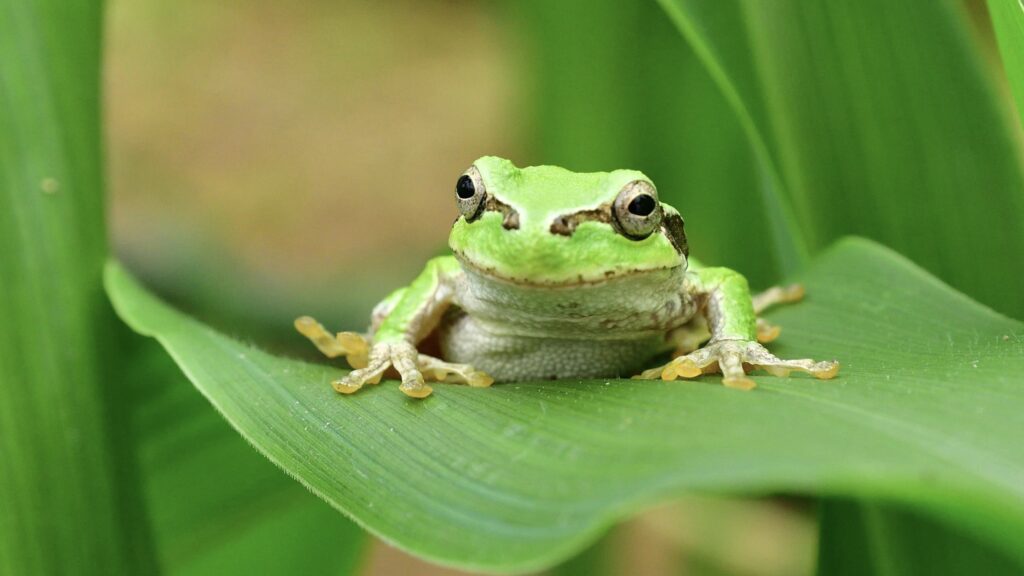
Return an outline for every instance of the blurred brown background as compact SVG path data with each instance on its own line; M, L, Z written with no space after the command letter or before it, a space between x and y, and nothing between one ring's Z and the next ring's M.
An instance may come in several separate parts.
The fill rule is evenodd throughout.
M171 293L289 308L293 316L304 299L321 309L330 293L357 309L366 308L387 289L379 283L398 285L413 276L426 258L443 247L455 210L449 193L455 179L475 158L486 153L517 156L522 136L511 111L521 103L525 84L517 74L515 39L505 36L494 11L482 2L410 2L219 2L111 2L108 27L106 103L112 229L118 252L139 272ZM278 316L277 310L229 311L233 315Z

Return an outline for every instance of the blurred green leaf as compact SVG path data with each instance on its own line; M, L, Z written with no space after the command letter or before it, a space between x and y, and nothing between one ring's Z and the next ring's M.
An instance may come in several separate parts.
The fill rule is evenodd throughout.
M182 376L172 360L155 344L148 340L133 353L131 379L136 404L134 416L147 501L161 566L169 574L197 576L203 574L352 574L358 571L368 539L363 531L285 475L245 442Z
M782 276L772 242L750 240L771 237L773 224L766 218L761 179L742 129L699 59L655 4L648 2L526 0L507 5L503 21L518 24L517 31L525 40L531 113L523 115L533 121L529 142L535 142L534 151L523 164L555 164L578 170L605 170L627 166L643 170L657 182L660 197L683 211L693 252L711 263L739 267L754 285L765 286Z
M631 34L630 30L640 30L644 21L644 2L607 2L526 0L506 5L511 17L526 20L521 30L527 41L528 68L532 75L530 116L534 124L530 141L535 142L533 158L522 164L555 164L579 171L600 171L633 164L642 138L637 130L639 112L632 86L641 85L640 78L638 34Z
M1020 574L1022 567L1001 553L950 527L937 525L905 510L877 504L863 504L847 501L833 501L825 504L821 514L822 533L818 563L818 575L823 576L969 576L981 574L992 576Z
M761 100L751 96L756 94L756 77L752 63L749 58L750 49L746 37L737 33L735 25L740 18L740 7L737 0L708 3L695 0L658 0L672 21L689 43L719 88L724 99L732 106L735 116L746 135L762 181L761 187L762 201L758 204L770 232L775 257L784 273L792 274L805 265L808 257L808 243L789 196L785 192L785 184L781 167L771 148L766 128L766 115Z
M567 561L552 568L545 573L549 576L611 576L622 573L623 566L621 549L623 545L621 532L613 529Z
M1005 70L1009 80L1010 87L1016 101L1016 108L1021 120L1021 125L1024 126L1024 3L1020 0L988 0L988 7L995 30Z
M787 197L814 249L843 233L863 234L884 241L983 302L1020 317L1024 311L1024 260L1004 256L1024 252L1024 189L1019 153L970 37L960 4L948 0L932 3L890 3L883 0L832 3L727 1L713 5L689 0L664 0L660 2L701 56L741 118L751 120L748 132L755 147L764 142L785 184L774 189Z
M694 52L653 2L645 2L645 25L632 30L636 44L643 49L636 61L644 63L638 86L624 86L640 112L641 139L637 146L641 156L636 162L657 182L660 196L681 211L685 218L692 252L704 261L741 270L753 286L767 286L779 280L786 272L783 249L769 242L775 225L763 215L771 210L763 196L765 183L742 128L728 104ZM622 29L608 33L624 34Z
M712 4L688 0L659 0L703 60L742 121L756 150L761 148L782 178L775 190L792 206L801 230L814 250L845 234L862 234L886 243L980 301L1017 316L1024 316L1024 259L1006 256L1024 253L1024 175L1020 154L971 38L960 4L951 0L922 3L878 1L823 2L726 0Z
M758 377L761 390L743 394L714 384L714 377L700 383L618 380L540 382L499 385L485 391L442 385L428 401L411 401L387 382L350 398L338 397L329 384L342 370L272 356L225 337L167 307L146 292L115 263L107 267L107 289L121 317L138 332L156 337L197 387L247 440L306 486L386 540L423 557L462 567L498 570L524 570L549 565L585 547L606 525L655 501L687 489L756 493L774 489L896 499L963 526L965 530L1024 559L1021 532L1024 527L1024 448L1015 438L1024 421L1024 326L970 301L893 253L865 241L851 240L824 254L805 277L810 299L773 316L786 330L776 349L783 356L840 357L845 368L836 382Z
M101 278L106 252L102 172L99 84L102 1L24 0L0 3L0 316L5 324L0 337L0 574L145 574L154 571L143 508L137 494L123 396L118 377L118 332L123 330L102 293Z

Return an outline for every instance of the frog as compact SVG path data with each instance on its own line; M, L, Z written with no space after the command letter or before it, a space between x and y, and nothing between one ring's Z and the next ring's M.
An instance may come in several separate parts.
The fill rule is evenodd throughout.
M759 317L768 306L800 300L804 292L800 285L777 286L753 296L745 277L732 269L705 265L690 257L684 219L677 209L660 200L654 182L639 170L621 169L605 172L576 172L557 166L518 167L505 158L485 155L456 179L454 198L459 213L449 234L450 254L431 258L410 285L397 289L373 308L369 331L332 333L309 315L296 319L295 328L329 358L345 357L353 370L332 383L337 392L348 395L381 381L390 369L400 377L399 389L410 398L425 398L434 391L429 382L444 382L482 388L504 382L627 377L668 381L721 373L721 383L731 389L750 390L756 387L748 372L757 369L782 378L797 370L822 380L837 376L838 360L780 359L763 346L777 337L781 329ZM428 341L439 351L432 355L421 351Z

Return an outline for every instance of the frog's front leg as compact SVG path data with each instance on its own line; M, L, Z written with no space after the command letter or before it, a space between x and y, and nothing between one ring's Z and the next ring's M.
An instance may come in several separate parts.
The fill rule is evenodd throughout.
M760 317L764 310L779 304L799 302L804 297L804 287L798 283L785 286L774 286L764 291L752 296L752 303L756 317L756 338L758 342L763 344L773 342L781 332L781 328ZM706 318L703 314L698 314L686 324L672 331L669 335L667 340L674 351L673 356L681 356L695 351L712 336Z
M432 389L425 380L456 382L478 387L489 386L493 381L489 376L466 365L450 363L419 353L415 345L436 328L443 314L453 302L454 288L463 273L456 260L450 256L430 260L423 272L407 287L394 293L375 309L371 328L372 342L365 360L358 368L332 384L339 393L351 394L367 384L378 384L388 368L394 367L402 378L401 391L412 397L421 398L431 395ZM299 329L326 354L333 357L345 353L338 351L341 333L334 344L329 341L330 335L320 327L320 332L310 328L308 323Z
M310 340L327 358L335 358L339 356L345 356L348 363L354 368L362 368L367 366L368 362L369 345L367 341L362 335L352 332L342 332L332 336L321 324L311 317L303 316L295 320L294 324L296 329Z
M673 380L679 377L692 378L705 373L721 371L725 386L748 390L756 385L746 376L744 365L762 369L776 376L786 376L792 369L806 372L818 378L827 379L835 376L839 368L838 362L830 361L816 362L808 359L784 360L776 357L757 342L757 322L755 309L745 278L732 270L721 268L703 268L688 274L687 292L703 301L702 311L711 334L710 342L702 348L676 358L665 365L642 373L639 378Z

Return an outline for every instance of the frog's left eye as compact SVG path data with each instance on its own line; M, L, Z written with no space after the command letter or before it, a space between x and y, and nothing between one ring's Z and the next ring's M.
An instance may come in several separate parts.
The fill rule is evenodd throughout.
M658 200L656 190L650 182L643 180L637 180L626 185L619 194L613 204L613 216L618 229L627 237L638 240L648 237L660 226L662 218L661 204Z
M469 221L476 219L482 211L486 194L485 188L480 174L476 167L472 166L458 179L455 188L457 202L460 213Z

